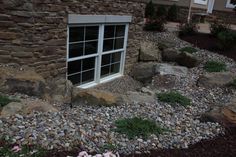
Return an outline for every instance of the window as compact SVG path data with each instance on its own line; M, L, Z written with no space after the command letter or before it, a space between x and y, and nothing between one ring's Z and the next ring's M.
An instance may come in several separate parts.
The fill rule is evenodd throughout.
M235 8L236 6L236 4L235 6L232 2L232 0L227 0L226 7L227 8Z
M68 44L67 67L67 79L71 81L75 85L82 87L89 87L113 78L120 77L123 73L127 41L128 32L128 28L129 24L120 17L116 18L105 17L105 21L101 21L93 23L94 16L86 16L89 18L83 20L84 16L80 15L78 17L82 23L74 24L69 23L68 30ZM99 20L99 17L104 17L99 15L95 20ZM91 24L87 21L91 18ZM89 24L84 24L84 20Z
M194 3L198 4L207 5L208 0L194 0Z

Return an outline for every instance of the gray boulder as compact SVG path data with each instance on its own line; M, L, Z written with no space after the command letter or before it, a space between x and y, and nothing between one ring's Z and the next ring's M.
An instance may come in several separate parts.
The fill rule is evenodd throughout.
M162 63L160 64L156 64L154 67L154 72L155 74L166 75L173 75L175 76L186 77L186 76L188 72L188 68L181 66L173 66L168 64Z
M139 58L140 61L155 61L160 62L161 60L161 52L158 47L155 43L150 41L151 42L143 41L141 44Z
M24 104L20 102L12 102L3 107L0 115L2 116L0 117L6 117L14 115L18 113L22 110L25 105L26 104Z
M164 49L162 52L162 59L163 61L172 62L176 62L178 59L180 52L177 50L173 48L167 48L169 49Z
M198 66L200 62L198 58L191 54L186 52L181 52L180 55L179 53L176 61L179 65L189 67L187 68L192 68Z

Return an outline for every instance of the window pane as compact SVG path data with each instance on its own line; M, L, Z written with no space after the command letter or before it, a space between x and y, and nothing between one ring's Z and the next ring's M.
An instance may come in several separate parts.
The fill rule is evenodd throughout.
M117 53L113 53L112 56L112 62L111 60L112 63L117 62L119 62L121 58L121 53L119 52Z
M101 77L105 77L109 75L110 69L110 65L106 66L105 66L101 68Z
M111 74L119 73L120 69L120 63L115 64L111 65Z
M115 34L115 26L105 26L104 33L104 38L114 38Z
M76 84L80 84L81 74L75 74L77 75L68 76L68 80L69 80L75 85Z
M95 68L95 57L90 58L84 59L82 61L82 69L83 71L93 69Z
M83 72L82 75L82 83L84 84L85 83L94 81L94 70L90 70L92 71Z
M81 61L79 60L75 61L68 62L68 74L73 74L74 73L81 72Z
M110 64L111 60L111 54L106 54L108 55L103 55L102 58L102 66L105 65Z
M117 25L116 28L116 33L115 37L121 37L125 36L125 25Z
M114 40L115 39L111 39L109 40L104 40L103 51L108 51L113 50Z
M124 45L124 38L117 38L119 39L115 39L115 49L123 49Z
M98 28L100 27L96 26L88 26L90 27L86 27L86 36L85 40L91 40L98 39L98 33L99 35L98 31L99 29Z
M70 27L69 30L69 42L73 42L82 41L84 40L84 27Z
M83 55L83 47L84 43L81 43L77 44L70 44L69 47L69 58L78 57Z
M97 41L94 41L90 42L85 42L85 54L84 55L94 54L97 53L98 42Z

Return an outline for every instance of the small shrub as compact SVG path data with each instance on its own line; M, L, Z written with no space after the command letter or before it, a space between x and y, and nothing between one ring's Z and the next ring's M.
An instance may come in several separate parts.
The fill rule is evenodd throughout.
M162 18L166 19L167 14L167 10L165 6L160 5L157 9L156 14L156 18Z
M220 43L221 44L217 46L219 46L218 48L223 50L227 50L231 49L234 45L236 41L236 33L235 33L232 31L222 31L224 32L219 32L217 35L218 40L219 38Z
M147 138L149 135L154 134L158 135L167 130L165 129L164 129L157 125L154 121L150 120L146 119L148 120L141 119L143 118L133 117L135 118L127 118L115 121L115 125L117 128L116 127L115 131L122 134L126 134L130 140L131 139L132 139L136 137L136 136L139 137Z
M0 107L3 107L9 103L14 102L19 102L19 100L13 99L10 98L6 96L0 95Z
M161 32L165 30L164 23L165 25L165 21L164 20L160 18L161 19L152 20L146 23L144 29L144 30L149 31L156 31Z
M197 49L196 49L192 47L183 47L185 48L181 48L180 51L183 52L187 52L192 54L193 53L197 52Z
M225 32L229 31L230 25L225 22L221 22L216 20L210 24L210 30L212 35L216 37L217 37L217 35L221 32Z
M182 95L178 92L170 91L172 92L168 92L162 93L157 94L157 96L160 101L170 103L172 105L180 104L181 105L185 107L189 106L190 104L191 106L191 100L188 98Z
M179 34L180 36L185 35L194 35L198 31L196 23L191 22L189 23L180 23L179 28Z
M210 61L206 62L206 64L204 65L204 69L208 72L220 72L228 70L226 68L226 64L222 62L214 61Z
M174 22L178 21L178 14L179 10L176 4L175 4L171 6L168 11L167 16L167 20L169 21L173 21Z
M155 15L155 10L154 5L152 1L153 0L150 0L149 3L148 2L145 8L145 18L153 18Z

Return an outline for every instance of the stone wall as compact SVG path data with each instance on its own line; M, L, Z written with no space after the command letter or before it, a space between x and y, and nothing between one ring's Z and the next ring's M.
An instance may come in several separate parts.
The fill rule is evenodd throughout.
M83 14L120 15L132 15L133 17L130 27L126 63L126 72L129 72L130 67L138 60L138 51L140 43L142 30L143 19L145 4L140 2L137 0L72 0L0 0L0 63L17 63L21 65L26 65L34 67L38 73L42 74L45 78L57 76L61 74L65 76L66 70L66 60L67 18L69 13Z

